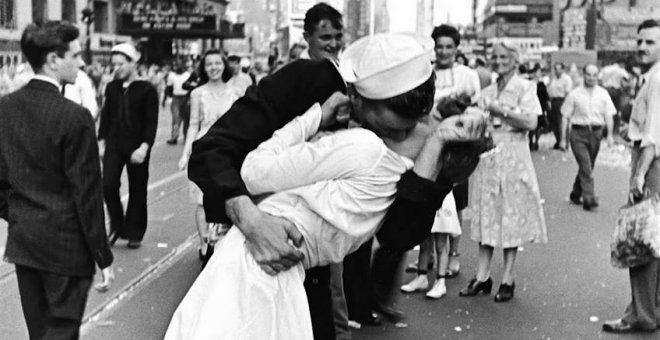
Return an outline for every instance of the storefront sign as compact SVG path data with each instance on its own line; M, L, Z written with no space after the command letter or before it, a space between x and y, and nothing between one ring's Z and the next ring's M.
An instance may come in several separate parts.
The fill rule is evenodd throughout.
M170 35L211 35L216 33L217 27L216 15L171 15L149 14L121 14L119 20L118 33L130 35L153 35L157 34Z

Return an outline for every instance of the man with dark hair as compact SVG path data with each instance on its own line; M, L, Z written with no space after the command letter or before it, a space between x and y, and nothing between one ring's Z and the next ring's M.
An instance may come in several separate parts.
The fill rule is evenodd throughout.
M307 11L305 16L303 37L308 45L308 49L300 54L300 59L312 59L316 60L323 59L329 59L337 62L339 57L340 52L344 46L344 30L341 13L332 7L324 3L318 3Z
M104 105L102 109L98 136L103 154L103 189L111 224L110 241L113 245L118 238L128 239L128 248L133 249L139 248L147 228L147 188L148 184L150 152L154 142L158 123L158 95L156 89L150 82L137 79L136 63L140 60L140 54L132 44L124 43L112 47L112 61L115 71L115 79L106 85ZM125 215L120 197L121 174L126 166L129 188L129 198Z
M22 34L21 49L35 73L34 78L21 89L0 99L0 217L9 223L5 259L16 265L16 273L23 312L31 339L77 339L89 289L92 282L96 263L102 270L103 282L96 286L97 290L106 291L113 277L111 266L113 258L105 231L100 167L93 120L88 110L61 95L62 84L75 82L79 68L83 65L77 27L65 22L52 21L41 24L30 24Z
M631 166L631 174L629 195L633 196L635 200L641 199L646 192L651 197L660 193L660 119L658 115L660 111L660 23L654 20L645 20L638 28L637 44L638 48L638 60L645 72L643 76L642 86L636 96L632 111L627 137L633 142ZM604 322L603 331L614 333L655 332L660 326L660 259L655 258L646 263L630 268L629 272L632 298L621 319Z

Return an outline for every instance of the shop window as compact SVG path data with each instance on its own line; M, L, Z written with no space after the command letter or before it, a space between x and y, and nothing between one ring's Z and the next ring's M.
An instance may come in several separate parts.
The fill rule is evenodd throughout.
M0 28L9 29L16 29L15 22L15 0L0 0Z

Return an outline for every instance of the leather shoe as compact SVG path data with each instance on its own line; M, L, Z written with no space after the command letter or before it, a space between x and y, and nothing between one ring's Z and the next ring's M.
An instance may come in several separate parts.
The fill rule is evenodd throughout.
M569 196L570 201L574 204L578 205L582 204L581 197L582 196L572 193Z
M607 321L602 325L602 329L604 332L621 334L642 332L646 332L650 333L655 331L655 329L645 329L626 322L621 319L616 319L618 320Z
M388 319L393 322L399 322L405 319L405 313L390 306L384 305L386 304L377 303L373 306L375 311L381 314Z
M370 313L368 317L355 320L356 321L362 325L371 326L378 326L382 324L382 320L381 319L378 315L374 313Z
M494 300L496 302L505 302L510 300L514 297L515 283L516 282L514 282L509 285L504 283L501 284L497 294L495 295Z
M136 249L141 247L141 241L137 240L129 240L127 246L130 249Z
M595 200L591 200L593 201L585 201L583 204L583 209L586 211L590 211L598 207L599 205L599 203Z
M492 280L490 277L485 281L478 281L476 277L470 281L468 286L459 292L459 296L463 297L470 296L475 296L481 292L487 295L491 293L492 285Z

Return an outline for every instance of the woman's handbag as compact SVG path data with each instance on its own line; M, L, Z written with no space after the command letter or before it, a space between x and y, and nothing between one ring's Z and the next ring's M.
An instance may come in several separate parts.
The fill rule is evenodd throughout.
M630 268L644 264L655 258L660 258L660 196L656 195L633 204L631 199L627 205L621 208L618 213L615 230L611 247L611 262L614 267L621 268Z

